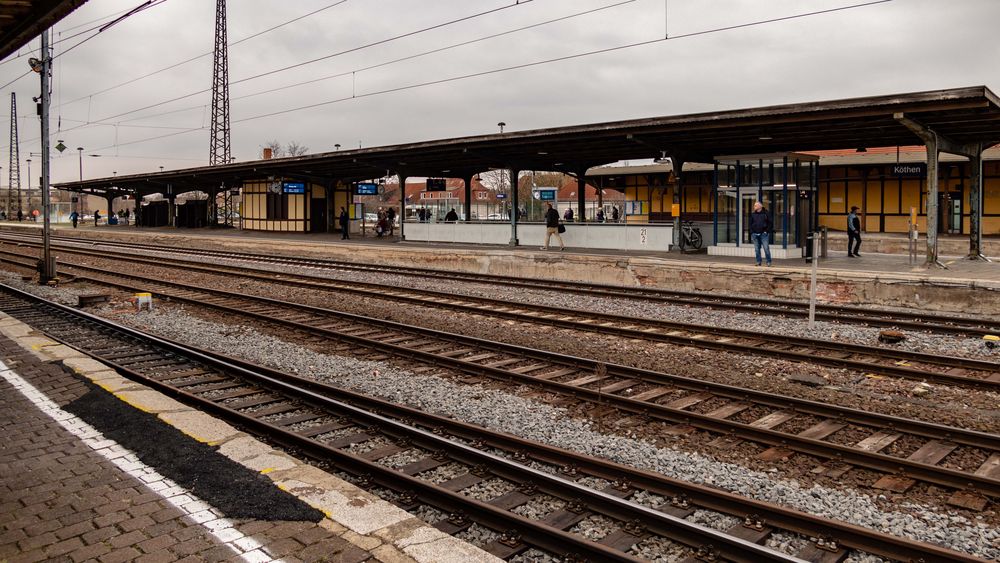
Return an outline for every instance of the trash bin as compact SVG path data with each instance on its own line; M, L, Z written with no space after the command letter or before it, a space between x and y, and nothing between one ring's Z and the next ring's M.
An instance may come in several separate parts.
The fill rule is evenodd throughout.
M806 263L811 263L813 256L813 241L816 234L815 232L808 232L806 236L806 242L804 247L802 248L803 256L805 259Z

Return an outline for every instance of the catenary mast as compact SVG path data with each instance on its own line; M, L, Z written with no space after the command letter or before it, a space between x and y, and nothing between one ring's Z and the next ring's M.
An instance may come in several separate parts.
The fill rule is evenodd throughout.
M230 114L229 101L228 52L227 38L226 0L217 0L213 72L211 130L209 164L213 166L228 164L231 160ZM230 189L223 185L219 187L223 194L223 215L225 224L232 225L232 198ZM217 222L218 213L213 209L217 206L217 193L211 193L211 223Z

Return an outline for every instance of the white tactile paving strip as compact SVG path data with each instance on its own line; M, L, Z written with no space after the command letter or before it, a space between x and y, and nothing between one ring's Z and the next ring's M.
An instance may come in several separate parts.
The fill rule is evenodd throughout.
M277 561L263 552L261 543L237 530L232 522L222 517L220 513L195 495L159 473L153 468L140 461L134 453L104 435L83 420L61 408L10 368L0 361L0 375L41 411L123 472L143 483L152 491L186 515L186 519L204 528L223 545L227 546L242 560L251 563Z

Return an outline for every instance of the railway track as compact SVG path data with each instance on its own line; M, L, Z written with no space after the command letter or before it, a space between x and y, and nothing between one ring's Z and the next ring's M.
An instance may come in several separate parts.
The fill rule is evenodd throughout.
M478 522L502 533L484 548L496 555L507 559L535 547L571 560L634 561L628 550L656 537L687 545L690 555L686 561L841 561L851 548L903 561L983 561L968 555L799 512L577 454L376 399L150 336L1 285L0 309L55 338L114 366L118 371L222 417L271 440L334 463L368 485L374 484L396 492L396 503L411 509L423 503L450 515L436 524L443 532L458 533ZM777 531L804 534L812 539L793 556L776 553L759 545ZM723 532L704 528L683 520L699 508L721 512L742 520ZM597 541L589 541L567 530L595 514L616 522L616 529ZM461 492L492 479L509 483L509 492L493 498L478 500ZM516 513L516 509L543 497L561 500L562 506L535 520ZM664 501L655 508L627 500L641 490ZM426 477L447 464L460 466L450 477L433 481ZM588 476L608 482L602 491L575 482ZM530 460L550 468L545 472L525 465Z
M372 283L340 280L254 268L246 266L205 265L195 261L164 257L144 258L131 254L78 248L62 247L61 252L106 258L123 258L134 264L174 267L209 274L231 273L241 278L318 290L344 292L367 297L397 301L562 328L749 355L771 357L853 370L864 373L954 385L972 386L996 391L1000 390L1000 364L991 361L915 352L851 343L774 334L657 319L641 318L533 304L515 305L503 300ZM100 269L68 262L66 265L98 273ZM0 252L9 256L20 256L16 253Z
M723 295L637 286L625 286L550 279L512 278L507 276L400 266L362 264L340 260L295 257L254 253L171 247L150 244L87 240L70 237L54 237L53 240L77 244L99 244L106 247L138 248L207 257L252 261L287 266L314 268L324 270L343 270L386 273L435 279L493 284L550 291L559 291L605 297L624 298L664 303L803 318L808 317L808 303L803 301ZM1000 333L1000 320L985 318L965 318L914 312L904 312L866 307L824 304L817 304L816 319L828 321L972 336ZM4 233L0 238L12 241L32 241L40 238L32 235Z
M608 415L632 417L637 424L648 420L664 423L661 432L677 436L702 430L715 437L709 446L728 449L745 440L767 448L758 457L777 462L799 452L820 459L813 473L838 478L857 466L882 474L871 486L903 493L919 481L954 489L950 503L975 510L986 508L989 498L1000 498L1000 436L848 408L587 359L380 320L317 307L129 274L105 272L103 279L93 276L86 279L128 291L149 291L164 298L216 310L334 341L325 353L356 354L363 349L382 358L392 356L452 370L469 375L528 385L540 391L565 395L570 402L583 401L595 404ZM898 456L882 453L897 443L905 445ZM960 460L957 470L951 460Z

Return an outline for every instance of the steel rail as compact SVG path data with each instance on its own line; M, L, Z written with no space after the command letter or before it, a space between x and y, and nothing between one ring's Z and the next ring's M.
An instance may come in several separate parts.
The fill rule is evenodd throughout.
M809 413L825 412L834 419L882 421L877 427L999 451L1000 436L851 409L634 368L481 339L273 299L253 296L117 272L108 274L203 294L185 295L146 285L132 285L102 280L93 281L126 289L147 291L169 298L316 333L431 364L450 367L462 372L508 381L513 380L595 403L611 405L623 411L745 439L826 459L834 459L857 466L962 490L974 491L995 498L1000 496L1000 481L979 475L763 428L659 404L606 393L596 390L538 378L499 367L492 367L415 349L278 318L272 313L255 313L245 307L235 308L210 298L271 305L277 309L292 309L321 315L330 320L351 321L407 333L433 337L445 342L466 344L593 371L600 365L610 374L650 382L684 383L684 387L704 390L724 396L754 400L759 403Z
M302 379L254 367L128 328L99 317L33 296L4 285L4 290L58 312L151 344L170 353L193 360L325 409L349 413L351 417L379 427L381 432L407 436L422 442L429 451L444 449L469 465L487 465L491 473L521 482L531 482L544 491L558 494L560 498L584 498L589 509L623 521L640 520L648 530L695 548L708 546L725 559L738 562L769 561L803 562L803 560L686 520L521 464L455 441L329 396L336 388L311 382L307 387ZM275 425L241 413L237 410L171 386L111 360L101 359L118 371L243 426L253 428L260 433L285 445L303 449L361 472L373 473L394 490L410 488L427 497L429 504L454 509L474 510L474 517L501 529L515 524L521 536L533 545L561 554L579 552L610 561L638 561L627 554L471 498L307 438Z
M395 300L427 306L440 307L564 328L715 350L728 351L823 365L913 380L1000 390L1000 364L992 361L890 349L865 345L767 333L658 319L633 317L589 311L585 314L566 308L532 304L517 306L498 299L428 290L418 290L368 282L345 281L301 274L290 274L243 266L211 265L176 258L154 259L119 253L134 262L164 267L175 267L217 275L221 272L232 272L244 278L327 291L346 292L373 298ZM899 364L885 365L869 361L882 358L952 368L977 370L992 373L992 377L979 378ZM107 257L103 252L74 248L62 250L74 254ZM73 267L95 271L100 269L82 265L66 264ZM808 350L802 351L779 347L791 344ZM716 335L720 340L705 339L703 335ZM763 343L775 343L779 348L764 347ZM815 354L818 349L834 355ZM656 328L657 332L635 326ZM432 300L429 296L438 297L442 302ZM0 254L17 255L0 250ZM735 337L747 342L732 341Z
M521 277L515 278L489 274L386 265L369 265L329 259L305 258L257 253L218 251L199 249L167 247L143 243L124 243L116 241L92 240L73 237L60 237L71 242L98 244L111 246L142 247L156 250L234 258L239 257L250 260L364 271L376 271L438 279L450 279L484 283L492 283L550 291L555 290L612 297L681 303L687 305L804 317L808 315L808 305L802 301L746 296L721 296L690 291L561 280L545 280ZM1000 322L983 318L967 319L925 313L901 312L855 306L819 304L817 308L817 318L822 320L868 324L874 326L895 327L979 336L990 333L1000 333ZM13 237L38 238L30 234L20 234Z

